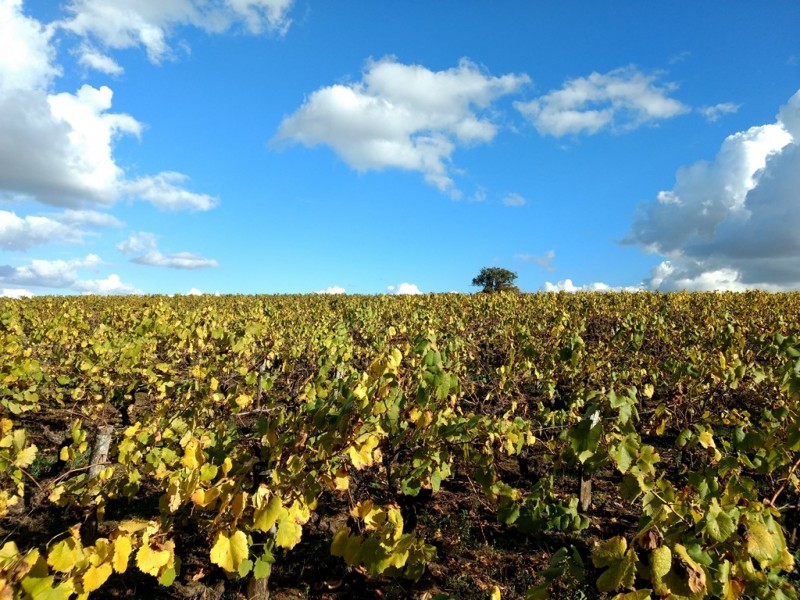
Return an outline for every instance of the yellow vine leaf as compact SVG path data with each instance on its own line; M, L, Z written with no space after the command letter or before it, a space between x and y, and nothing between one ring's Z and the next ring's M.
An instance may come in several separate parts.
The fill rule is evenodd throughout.
M149 530L151 534L157 530L156 525L151 521L147 521L138 519L122 521L118 526L118 530L128 533L135 533L144 530Z
M269 502L264 506L257 508L254 515L254 519L253 528L259 530L266 532L270 530L275 524L282 508L281 500L279 496L273 495Z
M394 542L398 541L403 534L404 521L399 507L395 505L396 506L389 506L386 513L388 521L392 526L392 530L391 537Z
M361 546L361 540L359 536L350 535L351 531L350 528L345 526L337 532L334 536L331 547L331 555L344 558L347 563L351 565L356 565L358 560L358 556Z
M18 453L14 462L14 466L21 468L26 468L32 464L35 459L38 449L36 445L31 445Z
M241 492L235 496L231 504L231 511L234 519L238 521L242 514L246 506L247 496L248 496L247 492Z
M356 387L352 390L352 394L359 400L365 400L367 397L367 387L363 382L359 382Z
M702 431L698 436L698 440L703 448L715 448L716 446L713 437L713 433L706 431Z
M350 446L348 449L349 456L354 467L359 470L373 465L374 459L373 452L379 444L379 437L373 434L368 436L362 445L357 450L355 446Z
M215 487L206 490L202 489L198 489L193 492L191 499L194 503L201 507L205 508L213 505L220 495L220 490Z
M218 534L217 539L210 553L210 558L211 562L221 567L226 571L231 573L238 572L240 564L249 557L249 545L246 534L238 529L229 537L221 532Z
M192 438L186 446L184 450L184 454L181 462L183 467L189 470L197 469L204 461L204 454L198 440Z
M490 598L492 599L490 600L501 600L501 591L499 587L500 586L494 586L492 590Z
M22 588L35 600L68 600L73 594L74 590L74 586L71 580L67 580L53 587L55 581L53 576L45 577L28 577L22 580Z
M141 571L154 577L158 577L160 570L169 563L172 558L172 554L171 550L154 549L150 546L149 539L149 535L143 536L142 545L136 555L136 562L137 566Z
M300 540L302 536L302 528L291 514L286 509L282 509L278 517L278 527L275 538L275 542L277 546L289 549L293 548Z
M249 406L253 403L253 397L245 394L240 394L235 400L236 405L240 408L243 409Z
M350 481L349 476L345 470L340 470L336 472L333 478L334 485L335 489L341 491L345 491L349 489Z
M356 505L351 511L351 516L358 518L364 521L366 531L370 531L378 529L386 522L387 516L387 512L381 506L375 507L373 500L366 500Z
M98 566L90 566L84 574L82 581L84 590L84 592L91 592L100 588L112 574L112 565L108 563L103 563Z
M748 525L746 538L748 551L752 557L767 565L770 559L776 554L776 550L773 538L767 526L762 522L755 520Z
M132 551L132 542L130 537L126 535L120 535L114 542L114 550L112 562L112 565L115 571L119 573L123 573L126 571L128 564L130 555Z
M5 567L17 561L20 555L19 549L15 542L9 541L4 544L0 549L0 567Z
M295 500L287 509L288 514L298 523L301 525L307 523L311 515L309 508L297 500Z
M53 546L48 553L47 564L57 571L64 572L71 571L75 566L79 562L85 557L79 541L74 536L61 541Z
M40 556L38 550L34 550L26 555L23 560L23 565L19 565L16 569L18 577L22 576L20 584L24 591L35 600L67 600L74 593L74 584L71 578L55 586L55 577L50 574L44 557ZM20 597L28 597L20 594Z
M420 417L416 423L417 428L425 428L433 422L433 412L430 410L426 410L422 412Z

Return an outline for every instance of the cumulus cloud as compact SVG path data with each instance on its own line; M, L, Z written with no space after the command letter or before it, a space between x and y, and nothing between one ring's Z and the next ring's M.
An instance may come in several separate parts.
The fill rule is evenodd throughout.
M170 211L188 210L199 211L206 211L215 207L218 203L218 199L209 195L192 192L179 185L189 179L186 175L175 172L163 172L153 176L145 176L125 184L124 189L127 194L140 198L149 202L160 209Z
M163 0L156 2L145 0L72 0L66 8L70 16L59 23L60 27L109 49L144 47L151 62L159 62L173 54L169 39L176 29L182 26L195 26L212 33L220 33L240 25L251 34L258 34L268 31L281 35L285 34L291 23L289 12L295 0L215 0L211 2L203 0ZM97 52L90 43L81 48L81 62L108 73L108 57Z
M74 283L74 289L84 294L109 295L119 295L142 294L140 290L131 285L124 283L117 274L112 274L103 279L99 279L81 280Z
M164 254L158 249L157 238L153 233L141 232L132 235L126 240L116 246L117 250L127 255L138 254L131 258L131 262L142 265L191 270L205 268L213 268L219 266L216 260L207 258L188 252L181 252L169 254Z
M345 288L338 286L330 286L327 288L322 290L318 290L313 293L316 294L331 294L335 295L340 294L345 294L346 292Z
M50 260L34 259L29 264L18 267L13 267L9 265L0 265L0 285L47 288L62 288L75 289L79 281L78 270L84 268L95 267L104 264L98 255L90 254L83 259L61 260Z
M46 28L38 21L22 14L22 0L3 0L0 4L0 71L2 83L0 94L4 95L14 90L28 90L46 85L62 72L53 62L55 51L51 44L52 30Z
M714 160L697 162L678 171L673 189L660 192L655 200L642 204L623 243L635 245L648 252L661 255L666 259L653 270L649 283L655 289L717 289L734 290L754 288L774 290L800 288L800 207L797 192L800 187L800 90L780 110L775 123L753 127L726 137Z
M122 136L139 136L143 125L129 114L112 112L113 90L106 86L96 87L86 84L74 92L53 90L54 84L61 71L56 64L52 38L53 28L23 14L21 0L3 0L0 4L0 198L30 199L55 206L74 208L110 204L124 195L142 198L162 208L206 210L216 205L216 199L183 189L184 175L169 172L130 181L113 156L114 142Z
M648 123L652 123L688 112L689 107L669 96L676 86L668 83L661 86L656 85L657 76L646 74L631 66L616 69L604 74L594 72L588 76L567 80L561 88L528 102L516 102L515 107L530 120L540 133L556 137L581 134L592 135L604 130L621 131L631 130Z
M113 189L120 174L110 155L111 141L117 135L139 133L140 124L128 115L110 113L112 92L108 87L95 88L85 84L74 95L66 92L52 94L48 91L60 70L54 63L54 53L51 43L52 31L37 21L22 14L22 0L6 0L0 4L0 134L0 190L37 197L40 201L61 205L75 205L87 199L106 203L114 197Z
M23 250L50 242L56 239L68 242L79 242L82 236L80 231L50 218L37 216L18 217L14 212L0 210L0 248L7 250Z
M123 224L113 216L95 211L85 211L69 210L62 213L53 213L41 216L36 215L20 217L14 212L0 210L0 249L11 250L25 250L36 246L54 242L79 243L83 241L86 236L91 234L92 229L121 226Z
M513 207L520 207L526 205L526 199L521 195L517 193L509 193L502 199L502 203L506 206Z
M416 284L406 283L401 283L396 286L391 285L387 287L387 291L391 294L396 295L418 295L422 293Z
M457 195L452 177L451 157L457 147L485 143L493 139L498 130L488 114L492 105L498 98L516 91L530 79L525 75L508 74L497 77L487 74L472 62L462 58L458 66L444 71L432 71L423 66L401 64L393 56L368 62L361 81L350 85L338 84L322 88L314 92L296 112L283 120L272 143L295 142L310 147L327 144L350 166L360 171L396 168L422 173L427 182L442 191Z
M550 272L554 271L553 261L556 255L555 251L551 249L543 255L522 254L518 254L514 257L520 260L533 263L541 267L547 271Z
M197 288L192 287L191 289L186 292L186 295L192 296L196 296L203 295L203 292Z
M157 238L153 233L145 232L141 232L133 234L126 240L117 244L116 249L126 255L146 252L157 248Z
M738 104L727 102L699 108L698 110L709 122L717 122L723 115L737 113L741 105Z
M578 286L573 283L571 279L564 279L556 283L546 282L542 289L546 292L564 292L573 293L586 291L589 292L638 292L643 290L643 286L611 286L602 282L595 282Z

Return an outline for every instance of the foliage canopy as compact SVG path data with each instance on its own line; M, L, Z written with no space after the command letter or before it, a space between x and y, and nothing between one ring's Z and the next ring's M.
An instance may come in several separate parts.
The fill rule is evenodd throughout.
M486 293L501 292L506 291L519 292L518 287L513 283L517 277L516 273L504 268L496 267L484 267L476 277L472 281L472 286L483 286L482 292Z

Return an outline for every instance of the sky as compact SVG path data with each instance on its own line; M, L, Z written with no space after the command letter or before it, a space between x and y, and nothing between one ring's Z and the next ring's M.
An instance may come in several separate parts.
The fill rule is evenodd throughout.
M800 7L795 0L552 1L214 0L0 0L0 295L11 297L58 294L325 293L380 294L477 291L470 283L484 266L510 269L522 291L800 289Z

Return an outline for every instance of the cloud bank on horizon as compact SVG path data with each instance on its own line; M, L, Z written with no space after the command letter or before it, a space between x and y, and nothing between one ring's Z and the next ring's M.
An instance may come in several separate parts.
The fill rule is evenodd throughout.
M663 70L641 68L634 61L606 70L589 68L548 89L537 81L535 66L490 70L478 54L456 60L405 61L397 55L365 52L357 78L347 79L359 65L348 62L339 69L340 79L317 80L262 126L262 162L276 165L271 172L278 178L289 153L319 160L322 146L331 150L346 170L388 178L391 172L410 174L422 190L432 190L446 201L459 199L457 221L530 221L532 231L548 202L527 183L504 173L502 153L519 139L585 149L595 140L615 141L649 129L658 131L692 118L718 132L719 150L711 160L696 160L689 148L670 189L654 192L649 200L618 214L631 225L619 244L654 257L651 273L628 273L629 284L575 283L554 261L567 255L548 243L537 253L524 238L515 239L517 250L505 250L501 261L517 260L539 272L559 273L557 282L539 281L543 291L800 289L800 89L778 107L774 122L724 130L726 121L740 112L743 103L685 93L690 84ZM192 187L192 177L210 180L203 165L193 165L174 149L175 162L141 169L135 152L120 153L122 144L146 146L151 127L138 111L127 83L133 61L147 59L137 69L163 69L165 64L191 65L191 44L267 37L282 45L315 14L311 8L299 23L295 0L71 0L59 3L58 17L38 15L24 0L0 1L0 296L15 297L52 293L128 294L172 291L159 271L195 274L181 289L220 289L237 293L235 274L224 285L203 277L223 277L241 261L255 261L251 252L231 250L192 229L205 212L235 224L253 212L221 183L212 194ZM406 276L375 271L366 289L339 275L308 282L306 290L329 294L356 292L415 294L437 289L436 281L385 285ZM468 167L473 156L495 155L498 166L489 186ZM395 205L381 218L388 224L401 205ZM404 274L423 267L423 262L403 266ZM338 212L346 219L348 207L341 198ZM402 231L388 230L386 236L401 239ZM271 221L266 210L253 220ZM227 147L225 137L208 142ZM488 241L501 247L502 235Z
M775 123L756 126L726 137L713 161L699 161L677 171L674 189L659 192L656 200L640 205L630 231L623 243L636 245L645 251L663 256L665 260L655 267L647 283L649 288L659 290L723 290L738 291L755 288L777 291L800 288L800 121L800 90L779 111Z

